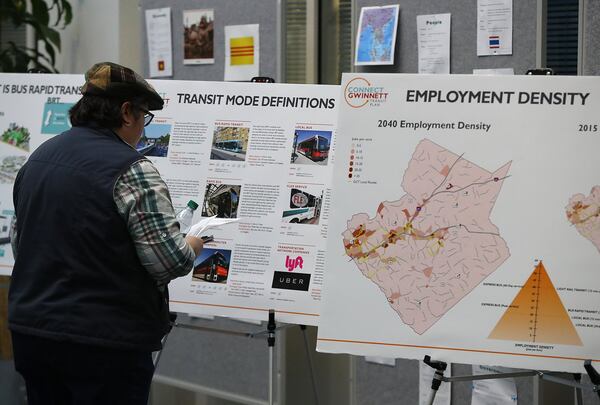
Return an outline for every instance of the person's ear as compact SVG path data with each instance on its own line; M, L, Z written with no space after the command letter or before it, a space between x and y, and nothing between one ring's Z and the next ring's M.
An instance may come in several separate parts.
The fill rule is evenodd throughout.
M127 101L122 104L120 109L121 115L123 122L123 126L127 126L127 127L131 126L135 123L134 114L133 114L131 102Z

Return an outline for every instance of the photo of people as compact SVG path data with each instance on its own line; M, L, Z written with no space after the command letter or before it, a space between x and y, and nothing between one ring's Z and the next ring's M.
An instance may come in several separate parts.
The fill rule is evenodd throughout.
M206 187L205 195L202 210L202 216L207 217L216 215L219 218L237 218L237 213L241 189L241 185L232 185L208 183Z
M0 137L1 141L5 143L19 148L26 151L29 151L30 132L27 128L20 126L15 123L11 123L8 129L5 130Z
M144 128L144 132L136 147L137 150L144 156L167 157L170 138L171 124L156 123L152 123Z
M332 133L331 131L297 130L294 132L294 140L292 145L291 162L293 164L322 165L327 165L331 143Z
M194 262L194 266L192 274L192 281L201 281L215 283L226 283L228 276L231 257L231 250L207 248L205 247L201 252Z
M214 18L214 10L210 9L203 9L199 10L187 10L183 12L184 38L184 64L210 64L214 63L214 36L213 32Z
M309 192L291 187L290 192L289 209L283 210L282 221L288 223L313 224L318 224L319 222L322 206L323 194L323 190L311 190L314 194Z
M250 129L246 127L216 127L214 131L211 154L210 159L215 160L222 160L245 161L249 134Z
M15 180L18 172L25 163L27 159L26 156L5 156L0 158L0 183L8 183L12 184Z

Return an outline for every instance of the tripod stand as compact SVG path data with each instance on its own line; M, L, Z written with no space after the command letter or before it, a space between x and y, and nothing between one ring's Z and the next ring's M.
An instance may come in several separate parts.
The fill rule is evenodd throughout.
M312 403L319 405L315 375L310 351L306 334L306 327L302 325L288 324L283 324L277 325L275 321L276 314L274 310L270 310L268 314L268 319L265 329L253 330L254 331L232 330L238 328L233 325L233 329L193 324L173 321L172 326L183 329L194 330L204 332L214 333L253 339L266 337L268 352L268 403L271 404L275 403L276 384L278 373L275 363L275 348L277 332L293 327L299 326L303 336L305 353L308 367L308 372L311 378L313 399ZM157 367L162 351L155 353L154 358L155 368ZM163 338L163 349L166 345L168 334ZM177 315L173 314L174 318Z
M442 382L450 382L469 381L493 379L529 377L537 376L541 379L573 387L578 390L577 405L582 405L580 391L583 389L590 389L597 393L600 399L600 375L593 367L590 360L584 361L584 367L591 380L592 385L586 385L576 381L571 381L554 375L539 371L533 370L518 372L460 376L448 377L444 377L444 373L447 367L447 363L440 361L433 361L429 355L424 357L423 362L436 370L432 380L431 389L427 404L433 405L438 390Z

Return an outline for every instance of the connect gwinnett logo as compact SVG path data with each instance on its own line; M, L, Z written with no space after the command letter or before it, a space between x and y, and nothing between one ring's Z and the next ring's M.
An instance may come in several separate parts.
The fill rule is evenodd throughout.
M372 107L376 107L387 101L389 93L385 91L385 88L380 86L374 86L367 80L358 76L348 82L344 90L344 97L347 104L351 107L356 108L360 108L368 105Z

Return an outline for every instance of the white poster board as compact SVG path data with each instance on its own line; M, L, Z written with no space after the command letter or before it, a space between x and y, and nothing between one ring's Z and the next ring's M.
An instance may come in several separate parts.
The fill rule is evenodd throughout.
M4 74L0 74L0 237L0 275L11 275L14 260L9 237L10 225L14 215L14 210L12 194L13 186L18 170L24 165L31 152L47 139L70 128L68 113L70 108L80 97L80 87L84 82L83 75Z
M325 241L330 205L330 182L334 157L335 127L339 86L329 86L151 80L153 85L165 101L165 109L155 112L155 118L146 129L136 148L153 162L166 182L176 210L182 209L190 199L199 203L194 220L215 215L220 218L239 218L238 222L210 230L216 240L206 245L191 273L170 283L171 310L189 313L266 320L270 309L275 309L277 321L314 325L318 323L322 285L325 271ZM0 136L0 217L3 242L0 246L0 274L10 274L14 262L8 238L9 225L13 215L12 190L15 175L31 152L45 140L70 128L67 111L80 98L79 89L85 79L79 75L29 75L0 74Z
M195 262L195 268L188 276L175 279L170 285L171 309L175 311L261 320L267 320L269 308L275 310L278 321L314 325L318 323L322 284L325 268L325 249L330 193L338 86L329 86L212 82L161 81L152 83L169 101L165 109L157 114L155 120L173 125L168 154L165 158L153 158L169 187L175 206L183 207L190 198L199 203L195 218L213 216L239 218L239 222L214 230L215 241L206 245L204 251Z
M424 354L441 361L581 372L584 359L600 360L600 158L600 123L596 117L600 104L600 79L593 77L474 76L345 74L342 81L337 143L332 205L327 248L327 274L318 340L318 351L423 359Z

